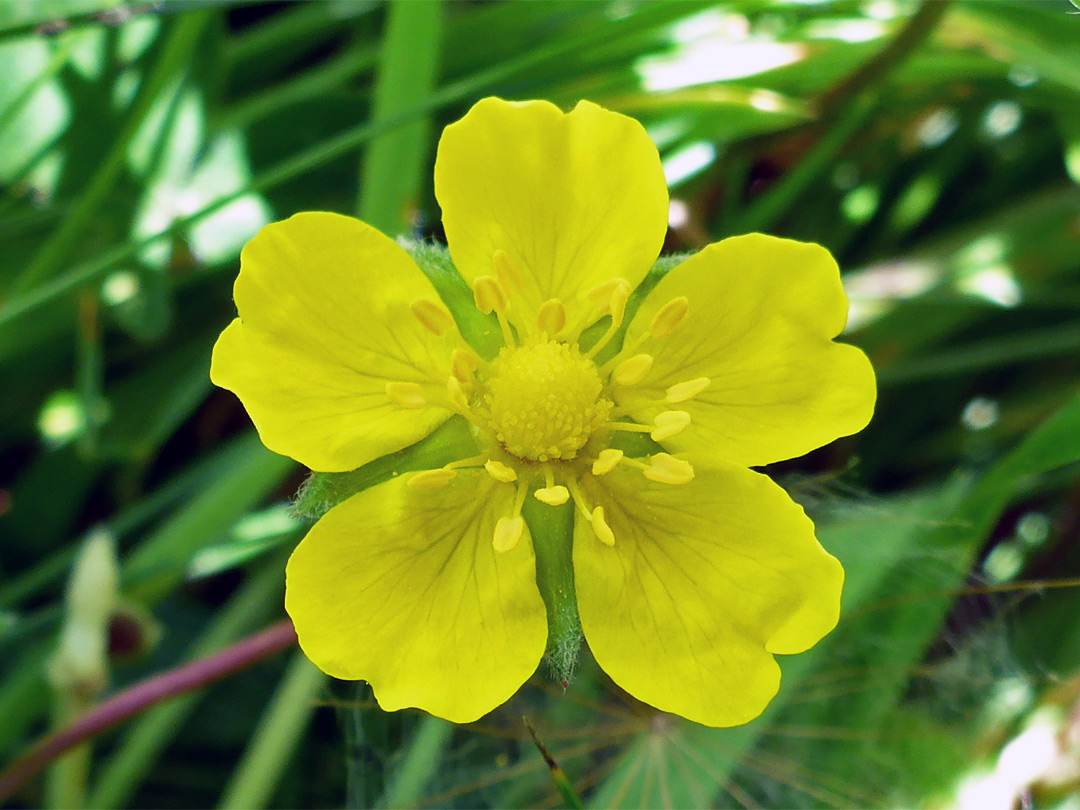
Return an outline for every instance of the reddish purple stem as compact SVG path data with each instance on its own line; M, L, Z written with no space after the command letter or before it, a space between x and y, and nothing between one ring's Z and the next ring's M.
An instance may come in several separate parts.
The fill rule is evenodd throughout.
M70 748L97 735L157 703L210 684L250 666L295 644L296 636L291 621L285 620L230 646L215 654L154 676L132 686L99 704L64 728L39 740L30 750L0 773L0 804L7 800L29 779Z

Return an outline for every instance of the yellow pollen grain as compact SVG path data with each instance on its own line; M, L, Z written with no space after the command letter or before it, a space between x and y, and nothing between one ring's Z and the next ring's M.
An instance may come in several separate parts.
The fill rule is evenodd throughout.
M620 386L632 386L642 381L651 369L654 361L652 356L648 354L637 354L623 361L616 367L612 378Z
M556 337L565 327L567 317L565 307L559 299L552 298L544 302L537 312L537 326L542 333L546 333L550 337Z
M691 422L691 415L685 411L672 410L663 412L657 415L654 420L655 428L651 431L650 436L654 441L663 441L681 433Z
M593 475L598 476L606 474L615 468L623 458L624 454L623 451L613 448L608 448L601 451L598 455L597 459L593 462L591 470Z
M456 477L456 471L452 469L439 469L420 472L410 477L407 482L407 487L412 488L433 489L445 486Z
M454 376L463 383L468 382L476 371L478 366L477 358L469 352L459 349L455 349L451 354L451 370Z
M694 473L692 466L687 462L665 453L654 454L650 459L650 466L643 471L644 476L650 480L660 483L674 485L679 485L687 483L693 479Z
M485 469L490 476L497 481L504 483L511 483L517 480L517 474L514 469L497 460L491 459L484 463Z
M591 518L592 526L596 537L605 545L609 547L614 547L615 543L615 535L605 519L603 506L596 506L593 511Z
M595 365L573 345L551 340L521 347L504 349L493 365L495 373L488 383L487 403L491 429L507 451L516 456L533 461L574 458L596 430L605 424L612 405L610 400L602 396L603 386Z
M561 505L567 502L569 498L569 491L565 486L557 485L536 490L533 495L543 503L552 506L556 506Z
M670 334L679 324L689 312L689 300L684 296L680 296L668 302L656 313L650 323L649 331L653 338L663 338Z
M513 517L501 517L496 524L493 540L493 546L496 552L502 553L514 549L520 540L524 526L524 520L520 514Z
M484 314L489 314L493 311L499 313L505 312L507 305L507 297L501 284L493 276L480 276L473 281L474 301L476 306Z
M394 404L402 408L415 409L423 407L426 403L423 390L419 384L410 382L388 382L385 388L385 392L389 400Z
M665 398L668 403L675 404L687 401L695 397L707 389L711 382L709 378L705 377L701 377L691 380L682 382L671 386L667 389Z
M412 313L423 326L434 335L441 336L447 332L454 324L453 318L445 308L430 299L419 297L411 302L409 306Z

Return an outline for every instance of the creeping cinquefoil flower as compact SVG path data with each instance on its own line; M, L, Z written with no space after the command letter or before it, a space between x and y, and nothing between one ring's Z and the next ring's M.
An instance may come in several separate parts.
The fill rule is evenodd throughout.
M472 445L446 466L401 474L349 497L324 515L297 548L288 565L286 604L306 655L330 676L368 681L383 708L418 707L453 721L472 721L508 699L534 671L545 652L554 597L537 584L571 558L573 574L554 590L575 593L581 629L599 665L629 694L662 709L715 727L745 723L759 714L777 691L781 674L773 656L809 649L837 623L843 570L818 544L811 521L772 480L747 468L791 458L866 426L876 397L873 371L862 351L833 341L845 325L847 303L834 259L820 246L753 234L713 244L663 275L624 324L629 299L658 257L666 231L668 196L657 150L638 122L583 101L568 115L546 102L510 103L489 97L444 131L438 150L434 180L452 260L504 344L497 352L481 352L462 337L463 312L453 313L404 248L360 221L328 213L304 213L266 227L245 247L234 294L240 317L225 329L214 350L212 379L240 396L267 447L323 472L349 471L419 442L449 420L469 420ZM539 524L573 510L561 533Z

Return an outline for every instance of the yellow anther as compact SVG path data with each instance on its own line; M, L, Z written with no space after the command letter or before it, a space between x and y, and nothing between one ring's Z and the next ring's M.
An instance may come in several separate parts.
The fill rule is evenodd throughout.
M471 410L470 405L458 378L451 376L447 382L447 393L451 403L459 412L466 414Z
M689 400L695 397L704 391L710 384L710 379L706 377L702 377L683 382L673 385L667 389L666 396L666 402L673 404L684 402Z
M520 514L513 517L501 517L498 521L494 532L493 545L496 552L506 552L515 548L519 541L524 529L524 520Z
M410 309L413 314L427 330L437 336L441 336L454 326L454 322L450 313L441 305L427 298L419 297L410 302Z
M551 337L558 335L565 327L567 318L565 307L560 300L553 298L544 302L540 307L537 313L537 323L539 330Z
M506 312L507 304L507 298L503 286L493 276L480 276L473 281L474 301L476 306L483 314L489 314L494 311L498 313Z
M621 279L618 280L624 282L615 288L609 300L609 309L612 319L612 323L616 326L622 323L630 292L629 284Z
M662 412L654 418L655 428L651 431L650 436L654 441L663 441L680 433L692 422L689 412L673 410Z
M478 366L477 360L473 354L467 351L459 349L454 349L451 355L451 370L454 376L463 383L468 382L476 371Z
M385 387L386 395L393 404L403 408L413 409L420 408L427 404L424 395L423 390L419 384L410 382L388 382Z
M610 314L611 321L606 331L588 351L587 356L592 359L608 344L621 324L630 292L629 284L624 279L613 279L612 291L607 300L603 311Z
M440 488L447 485L456 475L456 471L452 469L447 469L443 469L429 470L420 472L410 477L407 482L408 488L422 488L427 489Z
M631 386L641 382L651 369L653 362L653 357L648 354L637 354L623 361L616 367L612 378L620 386Z
M516 290L520 289L522 285L521 278L514 263L506 252L501 249L494 250L492 261L495 277L507 287Z
M660 309L654 316L649 327L650 334L655 338L663 338L670 334L689 312L689 301L684 295L671 300Z
M628 282L624 279L616 277L608 280L593 288L587 293L587 297L598 305L601 315L612 313L612 306L617 300L622 299L625 308L625 298L629 298L630 287Z
M599 453L597 458L592 465L592 474L598 476L606 474L615 468L624 457L623 451L612 448L607 448Z
M597 538L604 544L610 547L615 546L615 535L605 519L603 506L598 506L594 508L591 517L591 521L594 532Z
M491 477L497 481L504 483L511 483L517 480L517 475L514 469L494 459L490 459L484 463L485 469Z
M692 480L694 476L693 468L688 462L675 458L667 453L660 453L650 457L650 466L644 470L645 477L655 482L674 485L685 484Z
M546 504L552 506L557 506L566 503L569 498L569 491L565 486L557 485L536 490L534 494L537 499Z

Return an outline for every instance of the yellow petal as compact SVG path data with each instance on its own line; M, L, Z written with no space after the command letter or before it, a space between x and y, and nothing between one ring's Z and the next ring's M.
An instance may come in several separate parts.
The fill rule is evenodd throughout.
M639 348L653 357L653 365L642 383L615 391L616 402L636 421L650 423L673 403L691 415L688 428L662 443L673 451L705 451L741 465L756 466L798 456L866 426L872 414L876 395L874 372L862 350L832 341L845 326L848 309L837 266L827 250L816 245L751 233L713 244L673 269L647 296L627 331L626 346L649 331L652 319L672 301L686 297L690 310L666 337L650 339Z
M453 261L467 281L497 273L495 251L504 251L498 262L510 266L521 281L523 297L533 314L550 298L564 302L569 324L575 324L590 304L585 297L590 289L614 278L624 278L632 289L642 280L660 251L666 231L669 198L657 150L638 121L582 101L567 115L548 102L511 103L492 97L477 102L463 119L445 129L439 144L435 170L435 188Z
M779 689L780 672L772 654L802 652L831 630L837 623L844 570L816 541L812 523L786 493L765 476L732 465L708 469L699 465L694 481L678 487L651 482L623 465L602 478L584 477L583 490L604 511L599 533L585 520L576 521L573 556L582 630L598 663L617 684L645 703L710 726L737 726L758 716Z
M286 609L294 622L303 651L320 669L337 678L369 681L380 705L388 711L414 706L454 722L471 722L509 699L534 671L544 653L547 633L546 611L535 581L535 559L527 526L513 549L497 552L493 546L497 521L512 512L515 490L475 470L463 470L441 489L414 489L399 477L353 496L324 515L295 550L287 567Z
M234 294L240 317L226 328L214 348L211 372L212 382L235 393L243 403L267 447L322 472L352 470L376 458L415 443L448 418L451 412L412 397L407 408L387 392L415 391L432 384L444 391L449 371L448 344L432 333L410 308L417 299L433 303L439 298L430 282L397 243L356 219L329 213L303 213L263 228L244 248Z

